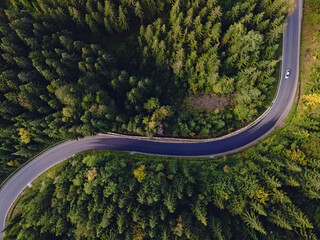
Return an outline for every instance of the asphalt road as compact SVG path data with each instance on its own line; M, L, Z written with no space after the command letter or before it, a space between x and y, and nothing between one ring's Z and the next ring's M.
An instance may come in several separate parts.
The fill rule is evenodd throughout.
M9 209L15 200L27 185L43 172L54 165L68 158L77 153L88 150L100 150L105 149L144 153L149 154L177 156L210 156L227 154L239 150L255 143L273 130L276 126L280 125L288 114L292 106L297 88L298 83L300 38L302 11L302 0L297 0L297 7L294 13L287 20L288 24L284 34L283 53L282 76L278 92L273 105L263 117L252 126L234 135L221 139L200 143L170 143L140 140L120 137L122 138L103 135L99 135L91 137L87 137L80 140L69 141L56 146L43 153L27 164L16 173L4 184L0 190L0 232L4 229L6 216ZM287 68L291 69L291 74L289 78L285 79L283 74Z

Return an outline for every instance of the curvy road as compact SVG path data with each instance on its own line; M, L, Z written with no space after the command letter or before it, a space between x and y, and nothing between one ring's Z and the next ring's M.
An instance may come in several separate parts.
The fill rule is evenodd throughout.
M281 125L283 121L288 114L293 103L298 84L299 62L300 39L302 12L302 0L296 0L297 5L294 12L287 18L287 26L284 35L282 63L282 75L276 98L274 100L272 105L267 112L250 126L234 134L221 138L204 142L190 143L165 142L142 140L130 138L98 134L97 136L87 137L80 140L67 141L44 152L24 166L11 177L0 189L0 237L2 237L7 213L11 206L24 188L43 172L52 166L68 158L77 153L88 150L100 150L104 149L143 153L148 154L160 155L197 157L202 156L216 156L234 152L255 143L273 130L277 126ZM286 79L283 75L286 69L291 69L290 77Z

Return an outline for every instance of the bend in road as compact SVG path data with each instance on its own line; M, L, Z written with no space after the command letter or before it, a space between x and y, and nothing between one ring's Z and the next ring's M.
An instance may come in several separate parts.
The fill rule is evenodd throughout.
M294 12L289 17L287 21L288 24L284 34L282 74L287 68L291 68L291 75L288 79L284 79L282 75L277 95L269 112L252 126L243 131L229 137L208 142L198 143L172 143L158 142L125 138L120 138L104 135L99 135L92 137L86 137L80 140L75 140L66 142L54 147L43 153L23 167L6 182L0 190L0 231L2 232L5 226L5 221L7 213L13 203L26 186L38 176L52 166L68 158L77 153L88 150L116 150L149 154L173 156L192 156L196 157L203 156L213 156L227 154L236 151L253 144L269 133L282 122L289 112L293 103L298 84L299 62L300 39L302 12L302 0L296 0L297 6ZM0 233L0 238L4 234Z

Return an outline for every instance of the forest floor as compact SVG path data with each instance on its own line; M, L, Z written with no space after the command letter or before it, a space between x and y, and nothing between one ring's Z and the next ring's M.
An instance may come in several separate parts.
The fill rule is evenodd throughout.
M201 94L197 95L194 95L190 96L186 99L187 107L191 111L197 110L198 111L206 111L210 112L216 110L223 110L224 108L234 104L229 96L227 97L220 97L214 94Z

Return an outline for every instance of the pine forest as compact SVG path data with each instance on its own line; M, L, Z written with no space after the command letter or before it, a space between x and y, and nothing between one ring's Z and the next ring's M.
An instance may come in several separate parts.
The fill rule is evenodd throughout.
M0 135L1 177L43 148L61 140L77 138L98 133L113 132L147 136L200 137L215 137L228 133L251 122L268 107L276 91L279 74L279 58L281 47L281 39L290 5L288 0L158 0L154 1L144 0L9 0L0 2Z
M114 132L132 135L192 138L204 138L222 136L246 125L254 120L268 108L276 93L279 79L282 35L286 25L286 18L294 6L292 0L20 0L7 0L0 3L0 182L29 159L44 149L65 140L101 133ZM320 13L320 0L305 0L300 53L300 83L294 106L283 127L275 129L270 135L253 146L234 154L210 158L174 158L109 151L89 151L80 153L46 171L32 183L32 187L25 189L9 212L9 220L2 240L226 240L320 240Z

